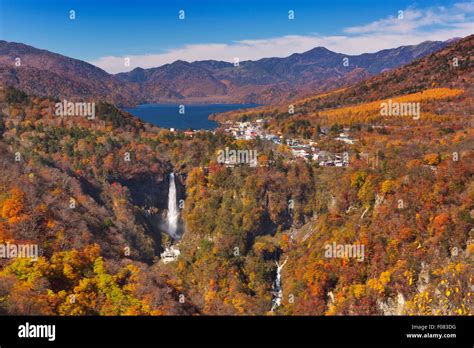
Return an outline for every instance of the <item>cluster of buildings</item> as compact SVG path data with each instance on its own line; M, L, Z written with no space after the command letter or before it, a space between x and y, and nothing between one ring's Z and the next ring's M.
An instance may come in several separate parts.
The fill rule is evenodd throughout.
M187 137L191 137L192 138L195 134L200 132L200 130L194 129L190 130L187 130L182 133ZM169 128L169 130L171 133L175 133L178 131L174 128Z
M292 152L293 158L302 158L306 161L310 159L315 162L316 162L322 167L328 167L332 166L339 167L347 167L349 164L349 155L347 152L341 153L334 153L327 151L323 151L318 148L311 145L290 145Z
M346 167L349 163L349 157L348 153L331 153L327 151L322 151L316 147L317 142L291 138L285 140L283 136L269 133L263 129L264 119L259 119L254 122L237 122L233 123L230 121L225 122L225 132L232 135L235 139L248 140L252 140L258 138L270 141L277 145L285 144L290 148L293 159L301 158L307 161L310 160L317 162L321 166L327 167L331 166L340 167ZM334 140L341 141L348 144L354 144L355 140L349 137L349 128L345 128ZM326 128L322 128L320 132L324 135L328 135L330 131Z
M349 155L347 152L341 153L332 153L325 151L320 151L320 152L316 154L316 159L312 158L315 160L319 163L319 166L326 167L334 166L337 167L347 167L349 164Z
M240 122L232 123L231 121L227 121L225 131L230 134L236 139L249 140L255 139L258 137L262 138L266 138L266 134L262 127L264 121L261 119L259 119L254 122Z

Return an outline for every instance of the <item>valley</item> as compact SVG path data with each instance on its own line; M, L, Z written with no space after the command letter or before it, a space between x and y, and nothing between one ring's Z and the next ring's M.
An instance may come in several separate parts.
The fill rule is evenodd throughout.
M302 54L244 62L235 70L225 62L205 61L190 63L182 61L152 69L140 69L114 77L86 63L24 45L1 42L0 67L4 77L0 94L0 240L12 243L26 242L38 245L41 252L37 261L0 258L0 313L6 315L420 315L472 315L472 238L474 217L473 88L473 35L446 43L434 42L348 58L356 68L365 72L349 84L338 83L350 74L338 63L344 56L319 47ZM186 104L187 98L206 98L225 95L229 102L261 103L266 105L214 114L211 119L219 123L217 129L188 131L186 127L160 127L123 110L123 105L159 101L164 97ZM95 101L95 119L55 114L55 105L66 97L68 101ZM396 115L380 112L387 101L419 104L419 114ZM218 155L227 149L256 153L256 163L220 161ZM21 69L15 70L7 62L22 49L25 53ZM291 83L290 74L303 81L290 90L280 84ZM337 245L357 252L338 255ZM51 64L33 64L38 54ZM308 87L321 81L326 81L321 89ZM452 65L452 56L458 57L458 66ZM270 88L268 99L263 88ZM300 64L310 66L298 71ZM327 252L329 244L336 253Z

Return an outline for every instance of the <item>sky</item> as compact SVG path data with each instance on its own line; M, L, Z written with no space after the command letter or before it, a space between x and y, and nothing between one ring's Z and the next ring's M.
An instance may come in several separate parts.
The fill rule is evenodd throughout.
M233 62L236 57L241 61L258 59L266 57L283 57L306 51L318 46L323 46L333 51L350 55L419 43L428 40L445 40L455 37L464 37L474 33L474 0L287 0L61 0L0 0L0 40L19 42L89 62L111 73L130 71L137 67L150 68L180 60L191 61L211 59ZM179 19L180 11L184 11L184 19ZM290 10L295 18L290 19ZM71 19L71 10L75 16Z

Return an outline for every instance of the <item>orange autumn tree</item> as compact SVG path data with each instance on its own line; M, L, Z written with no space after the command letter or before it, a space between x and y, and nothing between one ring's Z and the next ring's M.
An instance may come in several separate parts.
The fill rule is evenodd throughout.
M6 239L7 237L7 233L4 223L0 221L0 241L2 241Z
M440 162L440 158L438 154L432 153L424 156L424 161L429 165L430 165L434 166L439 164Z
M17 222L20 220L25 208L24 205L25 194L19 189L15 187L11 191L10 198L6 199L3 205L2 210L2 218L7 219L8 222L12 224Z

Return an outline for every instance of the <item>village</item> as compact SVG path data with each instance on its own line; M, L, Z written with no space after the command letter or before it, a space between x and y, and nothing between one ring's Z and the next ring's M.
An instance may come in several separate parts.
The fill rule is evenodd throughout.
M261 119L251 122L236 122L228 121L224 123L224 131L228 134L232 135L236 140L254 140L258 138L271 142L276 145L286 145L291 149L292 161L301 158L308 162L310 160L318 163L322 167L347 167L349 163L349 155L347 152L341 153L333 153L328 151L324 151L317 147L317 142L310 140L295 138L286 139L280 134L272 134L264 129L265 120ZM333 139L351 145L357 141L349 137L349 128L344 128L342 132ZM328 136L329 132L328 128L322 128L321 131L322 136Z

